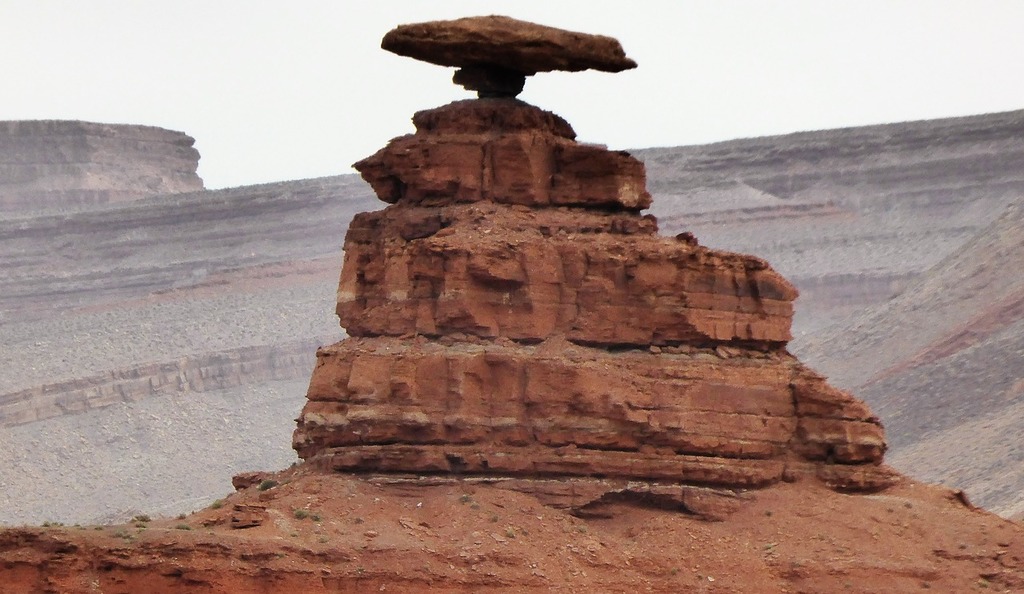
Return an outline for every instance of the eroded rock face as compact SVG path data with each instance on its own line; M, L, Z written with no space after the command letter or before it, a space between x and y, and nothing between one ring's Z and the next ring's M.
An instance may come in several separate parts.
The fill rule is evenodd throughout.
M530 343L561 336L575 343L616 347L644 347L689 343L701 345L740 344L768 350L788 341L795 289L759 259L711 250L682 241L658 237L654 219L627 213L603 213L571 208L543 210L483 203L429 208L402 205L355 217L346 240L347 255L339 286L337 313L351 336L398 336L416 334L437 337L459 333L482 338L507 338Z
M346 255L339 283L337 312L351 339L321 349L292 445L304 460L326 470L393 475L458 475L504 480L579 510L607 495L686 498L702 488L726 505L708 517L742 504L734 492L812 477L842 491L878 490L897 480L882 462L886 446L881 425L866 406L800 364L786 351L796 290L760 258L702 248L691 234L661 238L654 218L639 212L650 204L642 165L627 154L575 142L572 128L559 117L508 97L458 102L415 114L416 134L399 138L356 166L388 208L355 216L345 240ZM556 495L551 482L564 481L590 493L585 497Z
M558 116L513 99L486 99L463 101L417 113L413 120L418 133L393 139L384 149L354 165L384 202L437 206L461 202L487 201L534 206L550 205L592 207L638 211L651 205L642 163L625 153L609 151L600 146L577 143L571 126Z
M301 458L317 459L332 470L436 474L441 473L543 477L609 477L743 488L762 487L786 478L815 473L838 488L855 490L885 487L893 476L879 464L886 447L881 428L866 406L827 384L792 358L780 353L736 349L728 359L707 349L675 349L657 354L644 351L616 352L551 340L532 347L509 341L458 341L351 339L321 350L294 444Z

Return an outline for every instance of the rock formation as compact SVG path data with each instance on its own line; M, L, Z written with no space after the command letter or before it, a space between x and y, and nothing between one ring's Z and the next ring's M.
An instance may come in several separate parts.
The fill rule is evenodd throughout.
M477 476L496 480L561 479L573 484L635 481L630 489L667 491L684 500L690 488L714 488L719 495L813 475L837 489L856 491L884 489L895 477L881 462L886 447L880 423L863 403L832 387L786 352L796 290L761 259L703 248L689 234L673 239L658 236L655 218L640 214L650 203L641 163L626 153L575 142L572 127L557 116L509 97L461 101L415 114L416 134L393 139L384 150L354 165L389 208L355 216L347 235L336 312L351 338L321 350L293 443L300 456L312 465L336 471ZM491 51L506 50L505 35L475 35L471 44L450 44L495 63ZM507 26L514 33L514 20L461 19L457 31ZM402 27L384 38L388 50L405 30L450 32L450 23ZM401 44L402 53L457 67L473 62L411 50ZM570 494L562 503L571 506L593 502ZM531 63L522 72L545 69Z
M196 173L200 154L193 148L194 139L182 133L149 126L102 124L77 121L0 121L0 210L72 209L85 205L130 200L149 195L202 190L203 183Z
M1024 533L1020 526L972 508L965 496L901 479L881 464L885 444L879 422L861 402L829 385L786 352L795 289L758 258L707 249L686 232L673 239L658 237L654 219L639 214L648 201L642 168L628 155L575 144L567 123L508 97L458 103L417 116L418 131L357 165L389 207L356 217L348 233L337 310L351 338L321 350L293 442L306 463L276 474L244 473L232 481L238 492L190 516L155 521L143 513L122 527L23 528L0 531L0 582L14 591L116 594L397 591L505 592L612 591L792 592L1018 591L1024 586ZM836 492L886 489L886 493L865 498Z

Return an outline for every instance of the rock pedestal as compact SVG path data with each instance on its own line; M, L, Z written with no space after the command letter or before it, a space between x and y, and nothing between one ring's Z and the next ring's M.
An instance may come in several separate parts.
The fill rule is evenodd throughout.
M415 114L416 134L398 138L356 166L388 208L356 216L348 230L336 312L351 338L321 350L292 444L303 459L333 470L390 474L450 474L543 484L549 493L553 479L580 490L580 481L618 482L615 491L668 489L711 488L720 494L813 476L836 488L853 491L882 489L896 479L881 463L886 446L881 425L864 404L828 384L786 352L796 290L760 258L703 248L690 236L660 237L655 219L640 212L650 204L642 164L628 154L576 142L572 129L562 118L511 98L489 98L459 102Z

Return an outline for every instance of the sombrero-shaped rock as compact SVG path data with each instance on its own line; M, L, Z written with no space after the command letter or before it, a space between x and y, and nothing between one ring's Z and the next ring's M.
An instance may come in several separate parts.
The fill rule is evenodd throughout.
M484 96L516 96L521 90L526 77L540 72L594 70L616 72L637 67L636 63L627 57L619 42L611 37L574 32L518 20L503 16L482 16L446 21L436 21L398 26L383 38L381 47L396 54L439 65L461 68L454 76L455 82Z

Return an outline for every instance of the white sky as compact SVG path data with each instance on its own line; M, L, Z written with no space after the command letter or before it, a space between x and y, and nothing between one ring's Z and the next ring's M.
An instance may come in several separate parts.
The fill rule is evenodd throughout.
M0 0L0 119L68 119L153 125L183 131L197 138L201 175L209 188L348 173L353 162L376 151L391 137L412 131L411 113L473 95L450 83L452 70L394 56L378 48L381 36L396 24L486 14L503 14L554 26L617 37L640 68L623 73L542 74L528 79L522 99L567 117L583 140L621 148L680 145L786 132L1024 109L1024 0L858 0L854 1L652 0L631 2L595 0L437 1L415 0L367 2L340 0L278 2L245 0Z

